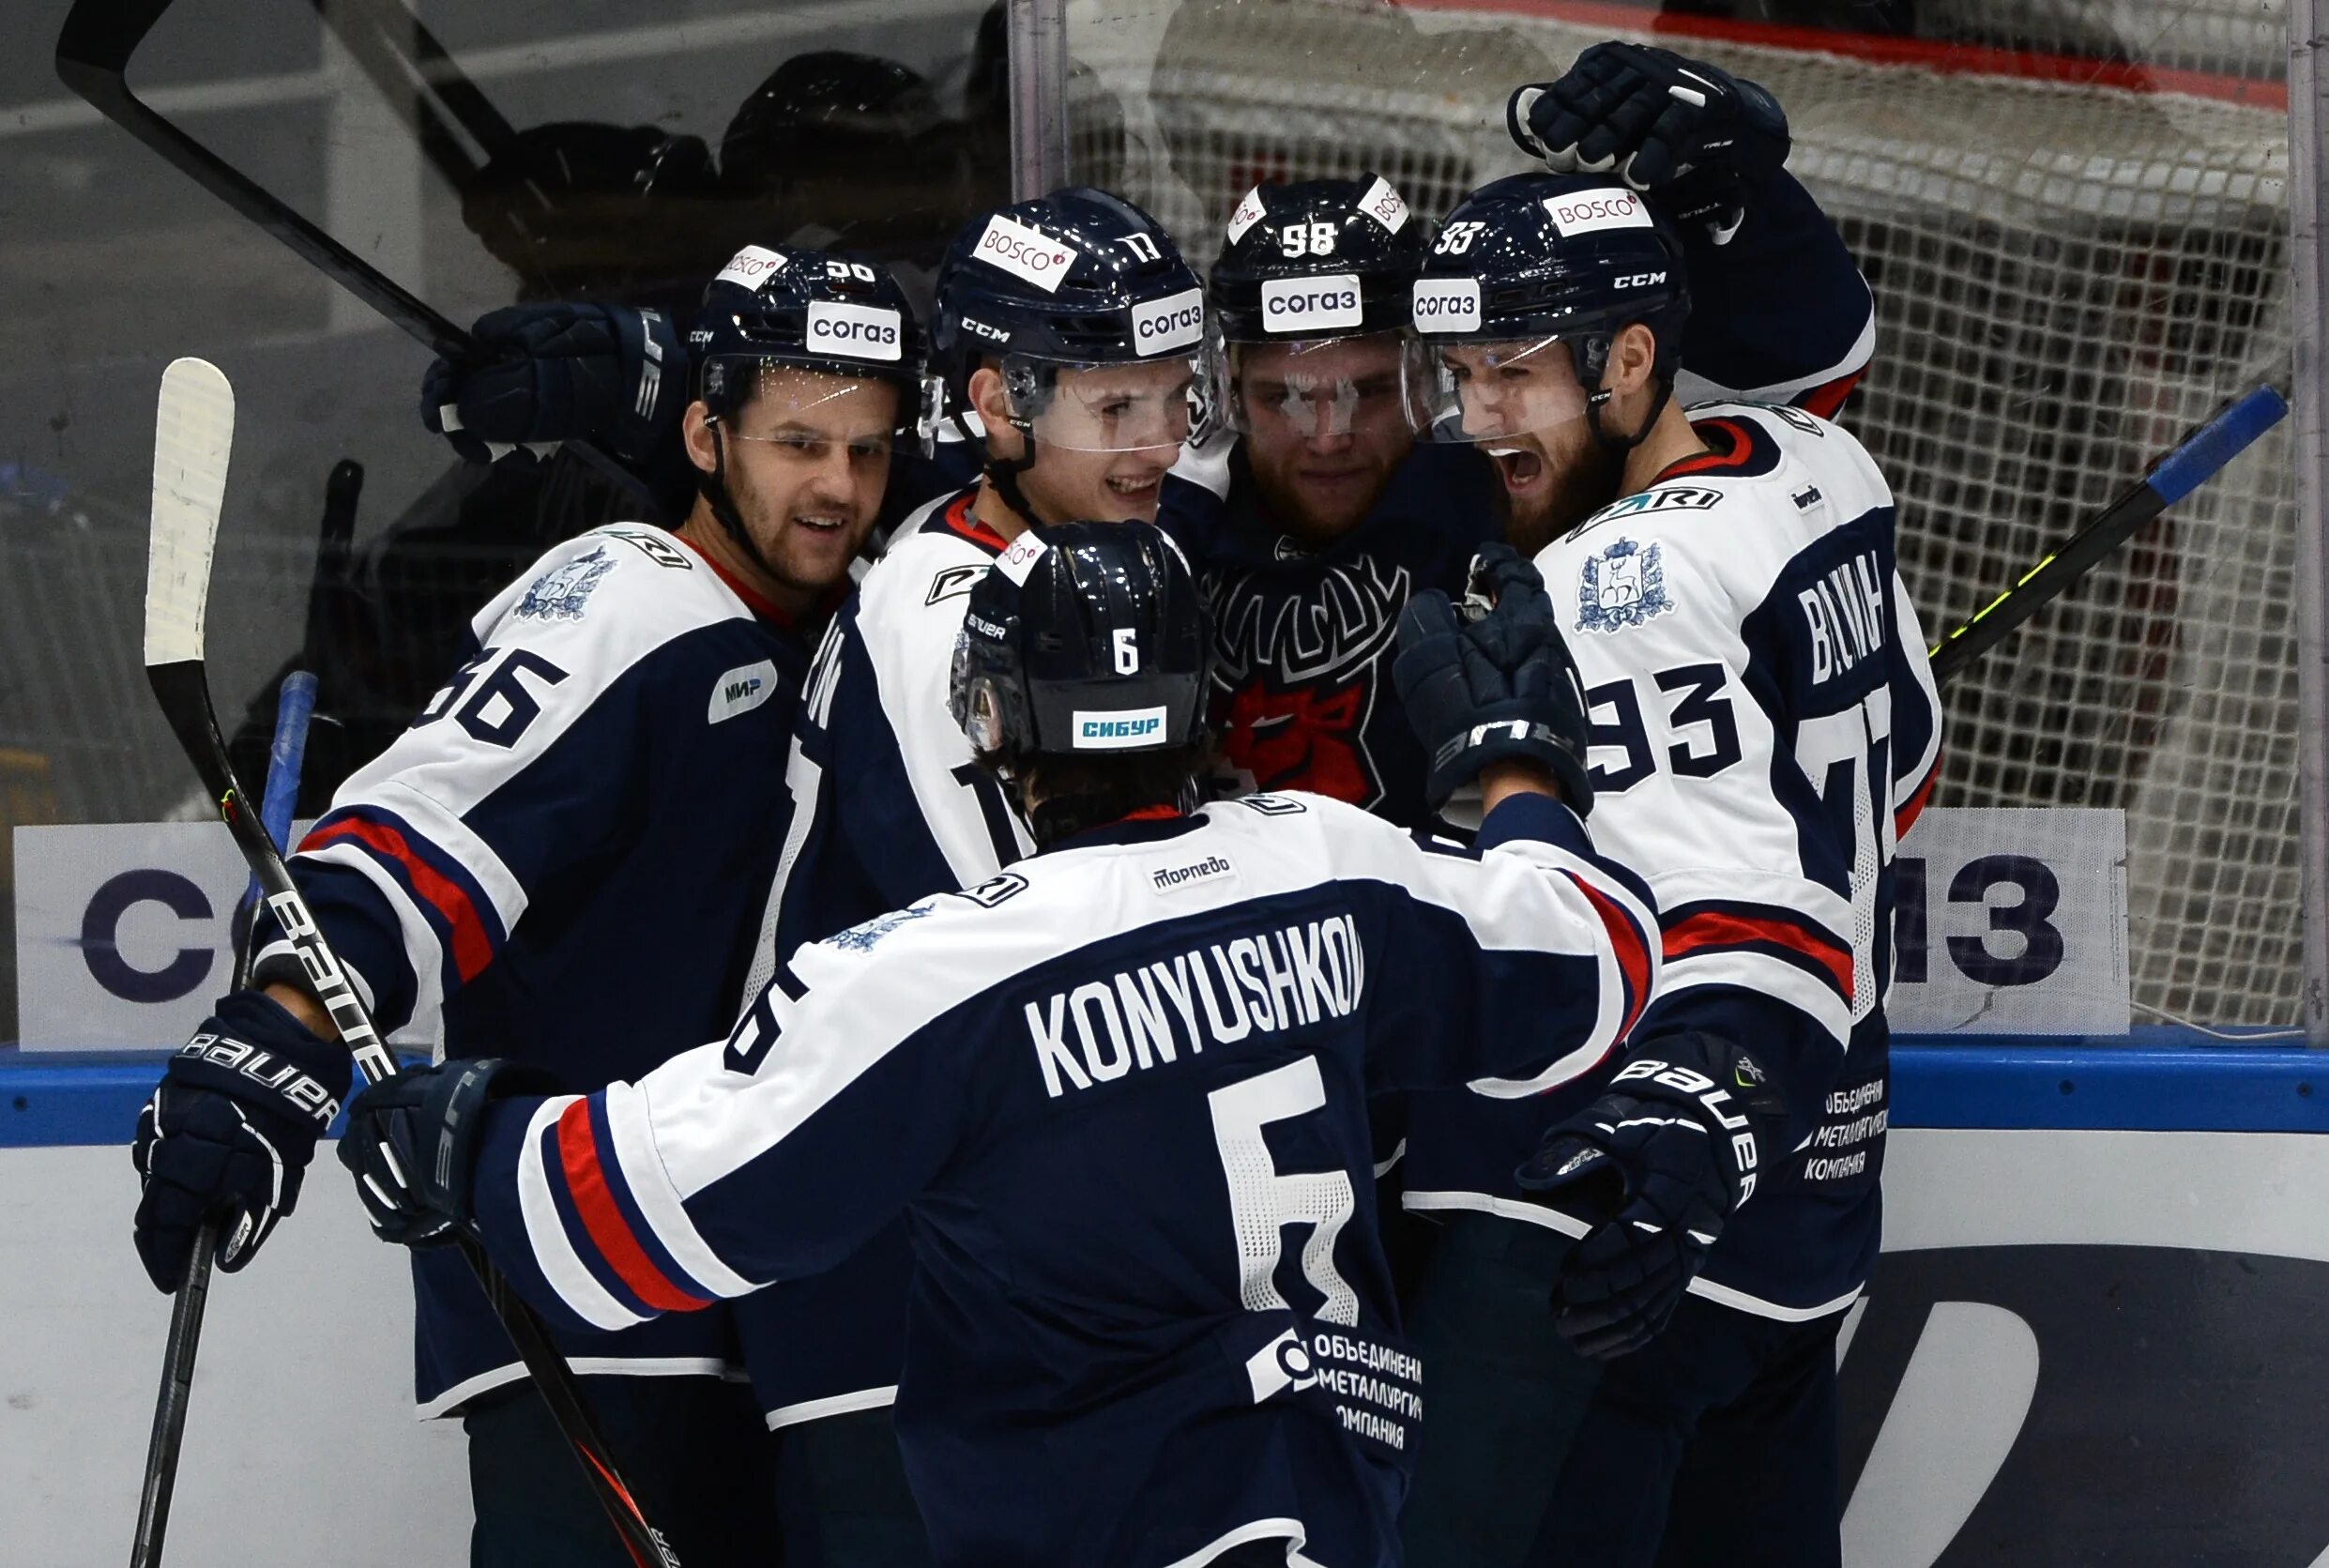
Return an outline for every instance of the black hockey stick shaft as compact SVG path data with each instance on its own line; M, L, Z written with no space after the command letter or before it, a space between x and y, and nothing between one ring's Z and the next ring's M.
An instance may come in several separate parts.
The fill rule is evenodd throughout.
M55 61L59 80L107 117L401 328L442 356L458 357L471 346L468 334L431 306L390 279L136 98L124 79L127 62L175 0L75 0L57 40Z
M2154 464L2143 480L2120 496L2073 537L2027 571L2015 585L1942 639L1931 653L1933 676L1944 686L2044 606L2064 592L2137 531L2210 479L2288 414L2288 404L2276 388L2265 383L2238 397Z
M141 1497L140 1513L132 1545L131 1568L149 1568L160 1561L213 1262L226 1219L212 1215L196 1227L185 1278L175 1295ZM295 809L309 720L314 708L315 677L306 671L293 671L282 683L262 813L268 835L279 845L287 842ZM247 983L250 953L247 941L236 964L234 984L237 990Z
M138 1517L130 1557L131 1568L153 1568L161 1559L211 1273L212 1257L220 1239L223 1222L216 1216L206 1219L195 1231L187 1274L175 1296L166 1341L161 1381L151 1428Z
M266 903L295 949L310 988L327 1012L367 1083L376 1083L397 1072L397 1066L297 888L280 853L268 840L236 780L212 709L203 662L193 661L148 665L147 676L164 714L264 891ZM533 1310L510 1291L476 1241L464 1235L456 1241L585 1471L586 1478L639 1568L677 1568L677 1560L639 1511L584 1402L573 1375Z

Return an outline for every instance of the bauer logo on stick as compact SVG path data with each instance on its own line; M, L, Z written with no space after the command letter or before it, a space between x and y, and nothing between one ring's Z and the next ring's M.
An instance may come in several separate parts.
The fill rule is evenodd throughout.
M807 344L812 351L830 353L846 358L896 363L901 358L901 323L896 310L818 300L810 302L806 326Z
M1003 269L1053 294L1057 292L1079 252L1039 230L998 214L992 217L972 251L973 258Z

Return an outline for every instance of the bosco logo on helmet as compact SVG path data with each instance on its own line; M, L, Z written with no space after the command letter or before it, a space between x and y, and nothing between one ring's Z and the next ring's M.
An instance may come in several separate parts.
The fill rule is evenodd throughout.
M1056 294L1079 252L1073 248L1034 228L997 213L992 217L972 251L974 258L990 264Z
M736 253L717 275L715 282L733 282L754 291L786 265L786 258L781 252L755 245L748 245Z
M895 362L901 358L901 331L898 312L888 308L860 306L830 301L813 301L809 306L806 327L808 347L853 358Z
M1636 193L1619 187L1544 199L1544 204L1556 228L1564 237L1610 229L1655 227L1647 208Z

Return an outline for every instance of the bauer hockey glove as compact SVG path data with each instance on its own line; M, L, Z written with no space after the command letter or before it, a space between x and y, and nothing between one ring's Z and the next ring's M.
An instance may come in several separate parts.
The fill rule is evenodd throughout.
M1430 756L1425 796L1436 809L1496 760L1533 761L1554 773L1567 803L1581 816L1591 810L1592 790L1584 761L1590 732L1581 683L1560 630L1557 615L1534 567L1500 542L1484 547L1472 565L1472 586L1460 613L1442 591L1418 593L1402 611L1393 677L1410 723Z
M1787 118L1776 99L1759 85L1661 48L1612 40L1587 48L1558 82L1518 87L1507 102L1507 126L1515 143L1557 173L1613 173L1635 190L1656 197L1658 208L1681 223L1704 222L1722 244L1743 221L1745 187L1783 167L1791 146Z
M449 1240L454 1227L465 1227L473 1218L472 1180L486 1104L510 1095L552 1093L556 1086L542 1071L499 1058L468 1058L407 1071L365 1088L351 1106L348 1125L338 1149L340 1162L352 1173L376 1235L387 1241L419 1246Z
M349 1089L353 1061L344 1046L319 1039L276 1002L254 990L230 994L169 1063L160 1082L140 1115L131 1150L143 1187L134 1223L135 1245L149 1275L164 1293L175 1292L187 1274L195 1232L209 1214L229 1216L216 1258L221 1271L236 1271L253 1256L282 1217L293 1211L306 1167Z
M524 445L589 439L624 463L640 464L677 433L689 398L688 358L676 327L663 312L587 303L552 302L508 307L490 312L474 325L475 353L459 360L437 358L424 376L420 411L427 429L446 436L464 460L489 463Z
M1636 1351L1666 1326L1733 1211L1752 1195L1759 1171L1785 1152L1786 1106L1758 1062L1743 1048L1718 1036L1687 1031L1644 1043L1591 1106L1548 1133L1536 1154L1516 1172L1520 1187L1597 1224L1565 1256L1553 1294L1556 1328L1579 1354L1605 1360Z

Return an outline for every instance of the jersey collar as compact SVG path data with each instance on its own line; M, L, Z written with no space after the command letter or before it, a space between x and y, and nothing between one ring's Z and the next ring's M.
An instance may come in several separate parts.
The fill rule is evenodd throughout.
M1051 851L1104 845L1121 845L1159 842L1177 838L1205 826L1206 818L1167 806L1153 806L1140 809L1124 817L1074 833L1052 845Z

